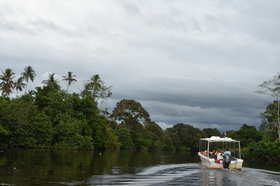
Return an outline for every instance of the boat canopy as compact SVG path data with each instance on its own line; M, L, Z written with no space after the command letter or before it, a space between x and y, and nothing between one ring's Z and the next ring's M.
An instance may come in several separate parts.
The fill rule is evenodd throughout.
M231 138L226 137L222 138L218 136L213 136L209 138L203 138L199 139L202 140L210 142L240 142Z

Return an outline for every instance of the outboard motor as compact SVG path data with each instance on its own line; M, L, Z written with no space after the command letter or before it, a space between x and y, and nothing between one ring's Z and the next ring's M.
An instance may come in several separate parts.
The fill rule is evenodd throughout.
M231 162L231 155L227 154L225 154L223 158L223 168L228 168Z

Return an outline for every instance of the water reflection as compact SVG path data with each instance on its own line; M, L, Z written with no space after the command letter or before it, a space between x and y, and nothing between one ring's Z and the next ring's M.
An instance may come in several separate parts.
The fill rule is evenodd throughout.
M243 165L246 167L254 168L259 169L266 169L272 171L279 171L280 173L280 164L276 161L277 162L269 161L257 161L259 160L250 161L246 160Z
M210 171L205 171L205 170L201 172L202 184L205 185L211 185L215 184L222 183L222 179L223 177L221 173L222 172Z
M114 151L94 152L53 150L31 149L27 150L23 149L0 149L0 179L2 183L10 183L22 185L23 181L26 185L31 184L62 183L66 183L74 181L83 182L94 175L112 175L135 174L150 166L159 164L184 162L188 161L189 153L184 152L180 153L173 152L173 153L150 152L128 151ZM197 161L194 157L189 161Z
M262 169L245 168L241 171L208 169L202 166L196 153L184 152L154 152L122 151L87 152L73 151L31 149L30 150L18 149L0 149L0 185L61 185L279 185L280 181L279 172L269 171ZM250 165L248 161L246 166Z

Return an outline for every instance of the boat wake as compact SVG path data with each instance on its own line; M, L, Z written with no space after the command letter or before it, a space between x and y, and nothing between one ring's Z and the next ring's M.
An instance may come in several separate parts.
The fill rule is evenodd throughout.
M216 185L239 186L247 185L262 186L269 186L273 185L276 186L280 186L280 172L276 172L259 169L254 169L245 167L241 170L217 169L210 169L203 166L199 163L189 163L185 164L179 164L159 165L146 168L135 174L122 174L117 171L112 175L95 175L91 177L83 182L76 182L58 183L64 185L137 185L141 186L148 185L158 186L171 185L186 185L190 186L203 185Z
M133 175L107 175L93 176L89 181L90 183L94 183L94 185L128 185L164 185L168 183L174 182L174 180L178 180L181 178L195 174L198 174L200 170L200 165L198 164L191 164L187 163L189 164L180 164L160 165L156 166L147 168L143 170L143 171Z
M251 185L262 186L266 185L269 186L273 185L276 186L280 185L280 176L279 178L280 173L278 172L268 171L259 169L255 169L243 167L243 170L216 169L201 168L201 174L200 178L202 179L202 183L205 185L229 185L236 186Z

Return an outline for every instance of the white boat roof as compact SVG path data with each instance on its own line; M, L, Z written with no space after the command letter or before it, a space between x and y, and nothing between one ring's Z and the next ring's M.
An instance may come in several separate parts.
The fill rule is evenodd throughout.
M231 138L226 137L222 137L222 138L218 136L213 136L209 138L200 138L200 140L202 140L212 142L240 142L237 140L235 140Z

